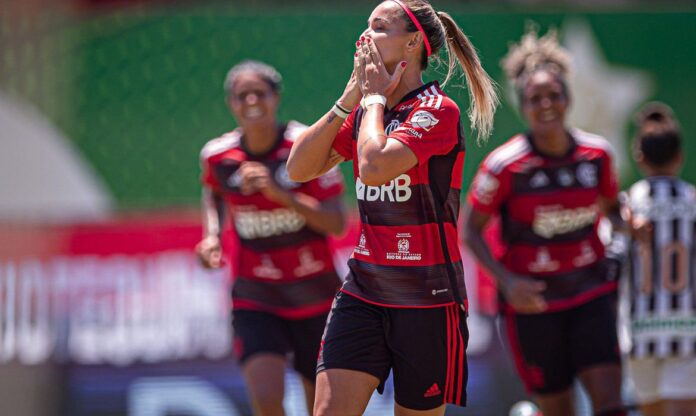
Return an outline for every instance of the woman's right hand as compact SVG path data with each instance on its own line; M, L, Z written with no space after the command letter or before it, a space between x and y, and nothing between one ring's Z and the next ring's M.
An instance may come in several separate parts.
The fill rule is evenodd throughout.
M210 269L217 269L223 266L222 255L222 250L219 237L210 235L206 237L197 244L195 248L195 251L203 267Z
M510 273L507 273L504 278L500 280L501 286L501 290L507 302L514 308L516 312L525 314L539 313L543 312L547 309L547 305L542 294L546 287L546 283L523 276Z

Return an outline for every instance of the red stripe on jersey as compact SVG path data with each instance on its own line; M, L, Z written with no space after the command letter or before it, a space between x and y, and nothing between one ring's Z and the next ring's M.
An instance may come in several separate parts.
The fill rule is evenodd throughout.
M325 240L315 240L287 248L257 252L240 245L240 254L241 260L236 274L247 278L280 283L305 279L334 270L332 257ZM277 268L279 277L275 279L270 279L255 271L260 268L269 270Z
M374 264L390 266L423 266L441 264L445 261L439 242L440 241L438 224L430 224L403 226L375 226L364 224L362 226L366 242L364 246L358 245L354 251L353 257L359 260ZM453 224L445 223L445 231L451 262L459 262L461 258L457 243L458 239L457 231Z
M458 310L455 309L454 311L456 319L456 333L458 336L459 343L458 362L458 375L457 379L458 383L457 391L454 404L461 405L461 398L464 384L465 368L464 364L465 362L465 352L466 346L464 341L462 335L460 328L461 322L461 316ZM457 308L457 305L454 306Z
M543 246L537 246L522 244L516 244L509 246L502 260L509 270L521 274L530 274L540 277L547 275L556 275L573 271L593 265L604 258L605 252L604 246L594 232L591 238L579 242L555 243Z

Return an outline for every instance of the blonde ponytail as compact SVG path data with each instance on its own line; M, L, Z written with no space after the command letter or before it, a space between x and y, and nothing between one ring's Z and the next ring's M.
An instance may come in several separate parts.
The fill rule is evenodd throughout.
M468 113L472 128L477 129L477 143L482 144L491 133L493 128L495 110L499 103L496 85L483 68L475 49L470 41L449 14L445 12L436 12L442 24L446 40L446 47L448 58L448 71L443 86L451 79L456 72L457 61L464 72L470 96L470 105Z

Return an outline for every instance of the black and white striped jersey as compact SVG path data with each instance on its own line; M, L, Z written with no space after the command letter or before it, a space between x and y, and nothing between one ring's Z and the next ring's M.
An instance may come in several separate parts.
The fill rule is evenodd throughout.
M626 274L622 290L623 332L630 337L630 354L632 358L663 357L685 357L696 356L696 255L694 240L696 217L696 190L694 186L675 177L659 176L647 178L636 183L623 195L623 201L630 209L634 217L641 217L649 221L653 226L652 241L648 244L631 241Z

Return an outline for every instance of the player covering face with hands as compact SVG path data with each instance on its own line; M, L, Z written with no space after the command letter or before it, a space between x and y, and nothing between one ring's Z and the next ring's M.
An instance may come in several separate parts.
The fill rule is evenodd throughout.
M390 370L394 374L396 415L443 415L446 403L465 405L467 374L465 352L468 337L463 269L457 243L457 221L465 149L458 106L444 93L437 82L423 82L423 72L441 50L448 56L448 81L459 65L463 69L471 97L470 120L480 137L485 137L491 129L497 99L492 82L482 67L471 43L448 14L435 11L427 1L387 1L380 3L369 16L368 25L356 43L352 74L342 95L330 111L306 130L295 142L287 166L292 180L308 181L341 162L352 160L360 217L360 236L348 264L350 271L334 303L326 326L319 357L314 415L361 415L374 389L381 391Z

